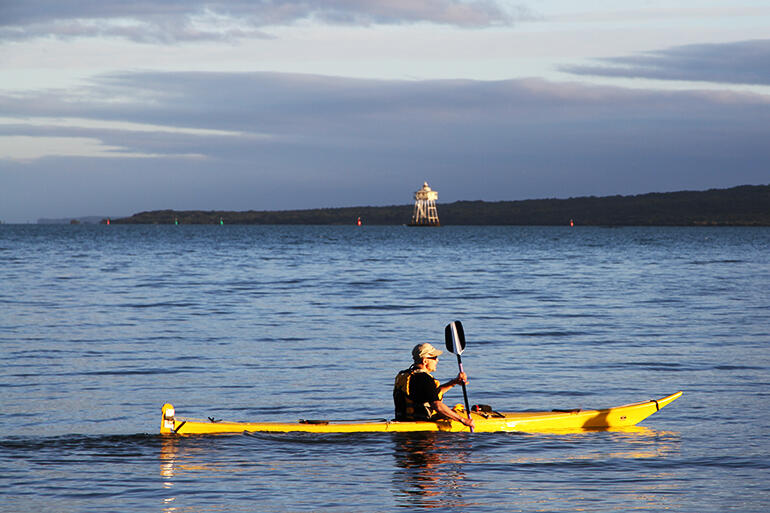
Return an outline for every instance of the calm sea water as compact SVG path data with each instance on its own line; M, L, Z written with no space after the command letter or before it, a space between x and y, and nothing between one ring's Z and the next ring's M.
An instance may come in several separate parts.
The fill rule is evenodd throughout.
M455 512L540 511L766 511L770 492L770 349L770 228L720 228L450 227L415 230L403 227L1 226L0 240L0 511L70 512L223 511L416 511L427 509ZM594 432L568 435L478 434L243 435L170 439L158 436L161 404L172 401L179 415L244 420L316 418L349 419L391 417L392 376L410 363L410 347L422 341L442 345L444 324L462 319L468 342L463 358L471 403L488 403L500 410L606 407L660 397L681 389L686 395L643 422L639 432ZM443 380L456 375L456 361L443 357L436 374ZM453 390L446 402L462 402L460 391Z

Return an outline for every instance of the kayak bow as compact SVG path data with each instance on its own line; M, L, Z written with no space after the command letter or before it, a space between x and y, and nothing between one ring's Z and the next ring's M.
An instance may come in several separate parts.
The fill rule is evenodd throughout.
M683 392L679 391L663 398L598 410L584 410L580 409L533 412L471 412L478 432L551 432L593 430L632 427L681 396ZM196 434L216 434L254 432L305 432L322 433L443 431L454 432L469 431L466 426L457 421L443 420L432 422L366 421L308 421L302 420L295 422L233 422L176 417L174 407L167 403L162 408L161 434L191 435ZM454 409L464 410L461 404Z

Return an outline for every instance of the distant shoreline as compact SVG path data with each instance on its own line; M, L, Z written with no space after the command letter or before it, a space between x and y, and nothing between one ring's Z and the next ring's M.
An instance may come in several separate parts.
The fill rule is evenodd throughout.
M770 226L770 185L745 185L724 189L713 189L705 191L685 191L624 196L588 197L489 202L483 201L461 201L437 205L441 225L569 225L571 221L577 226ZM397 205L380 207L353 207L274 211L193 211L159 210L138 213L128 217L109 220L113 224L235 224L352 225L360 217L364 225L405 225L410 221L413 205Z

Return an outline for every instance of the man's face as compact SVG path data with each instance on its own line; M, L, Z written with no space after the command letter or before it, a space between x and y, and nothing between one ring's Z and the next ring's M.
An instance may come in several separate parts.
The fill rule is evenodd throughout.
M429 372L432 372L436 370L438 361L438 357L428 357L423 360L424 364L424 365Z

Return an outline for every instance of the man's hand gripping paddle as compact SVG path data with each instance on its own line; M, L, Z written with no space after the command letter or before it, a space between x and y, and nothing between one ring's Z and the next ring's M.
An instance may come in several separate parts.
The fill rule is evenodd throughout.
M458 363L459 371L464 374L463 366L461 359L461 355L465 347L465 338L463 328L460 321L453 321L445 327L445 341L447 350L452 353L456 354ZM461 383L463 392L466 412L469 420L471 417L471 413L465 383ZM473 428L471 428L471 432L473 432Z

